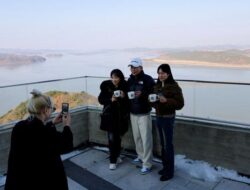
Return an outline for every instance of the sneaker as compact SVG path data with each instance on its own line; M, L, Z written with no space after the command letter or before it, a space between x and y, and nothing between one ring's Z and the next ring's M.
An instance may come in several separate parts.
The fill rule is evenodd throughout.
M116 164L112 163L110 163L109 168L111 170L115 170L116 168Z
M132 161L133 164L137 165L142 163L142 160L137 157L137 158Z
M153 170L152 169L151 167L147 167L143 166L140 172L143 176L144 175L149 173Z

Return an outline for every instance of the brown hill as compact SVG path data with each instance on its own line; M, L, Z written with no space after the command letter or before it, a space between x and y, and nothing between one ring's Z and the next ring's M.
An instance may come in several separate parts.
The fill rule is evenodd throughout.
M35 55L31 56L25 55L9 54L4 54L0 53L0 67L1 65L10 66L14 66L26 64L37 63L45 62L47 60L44 57Z
M60 112L61 110L61 106L62 102L68 102L70 107L71 108L75 108L84 105L98 105L98 103L97 98L87 93L83 92L77 93L73 93L58 91L52 91L45 93L48 95L52 98L56 108L56 112ZM0 117L0 124L8 123L12 121L20 120L26 118L28 114L26 107L27 103L27 101L23 102L21 102L15 109L11 110L7 113Z
M165 59L169 59L188 60L202 61L209 62L223 63L244 64L250 64L250 57L249 57L237 52L227 51L221 52L203 51L197 51L193 52L184 52L168 53L164 55L161 55L160 58Z
M224 67L222 66L228 67L226 66L235 67L250 67L250 57L249 50L228 50L226 51L192 51L170 52L166 52L155 58L151 59L147 59L146 61L161 63L181 64L186 65L186 64L190 65L209 66L217 66Z

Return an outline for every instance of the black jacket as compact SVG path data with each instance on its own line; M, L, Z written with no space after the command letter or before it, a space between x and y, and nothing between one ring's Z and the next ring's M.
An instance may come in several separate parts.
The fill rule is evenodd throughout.
M127 82L125 81L121 81L117 88L114 86L111 80L106 80L101 83L100 87L101 91L98 97L98 100L100 104L104 105L104 109L108 106L107 112L110 112L112 118L110 122L109 126L107 126L107 131L119 133L120 135L124 135L127 131L128 130L129 114L129 108L127 94ZM121 90L125 93L125 97L123 98L117 98L117 101L112 102L111 99L115 90Z
M59 154L64 153L70 151L73 147L73 138L72 133L69 127L65 125L63 132L57 132L55 126L50 122L46 125L42 124L44 123L35 117L34 119L21 121L17 123L12 132L11 139L11 144L8 163L8 167L5 190L53 190L57 189L64 190L68 190L67 179L64 170L63 164Z
M148 95L153 92L153 87L155 84L154 79L150 76L141 71L141 72L138 76L130 75L130 77L128 80L128 91L140 91L142 92L141 97L130 100L130 112L134 114L146 114L150 112L151 111L151 107L148 101Z

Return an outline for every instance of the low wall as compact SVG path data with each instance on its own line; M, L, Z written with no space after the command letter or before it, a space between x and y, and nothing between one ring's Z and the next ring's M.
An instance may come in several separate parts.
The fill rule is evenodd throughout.
M221 166L230 169L232 169L244 174L250 175L250 130L236 127L222 125L210 124L198 122L177 120L176 124L175 133L174 139L176 148L176 154L183 154L192 159L199 160L203 160L208 162L216 166Z
M177 119L175 124L174 135L175 154L179 154L186 155L186 157L195 160L203 160L215 166L219 166L235 170L244 174L250 175L250 130L236 127L200 122ZM99 116L100 112L93 111L89 111L89 141L107 145L107 133L99 130L100 118ZM155 123L155 117L152 117L153 127L154 153L160 155L161 148L158 134ZM130 149L134 149L134 143L131 128L130 126L128 133L123 137L122 144L124 148Z
M11 130L12 129L8 129L4 130L0 130L0 174L4 174L6 171L7 164L9 151L10 144Z
M238 171L238 172L250 175L250 169L249 165L250 155L250 130L227 126L222 125L202 123L200 122L188 121L177 119L175 127L174 135L175 153L186 155L188 158L196 160L204 160L215 166L220 166ZM107 145L107 134L99 129L100 119L100 110L84 108L72 111L72 131L74 135L74 147L78 146L89 141L101 144ZM8 125L8 129L0 130L0 173L2 174L6 173L6 168L10 143L11 125ZM123 137L122 146L128 149L134 149L134 143L132 135L131 126L127 134ZM159 139L155 124L155 117L153 117L153 128L154 150L155 155L160 153L160 148ZM58 126L59 131L63 126Z

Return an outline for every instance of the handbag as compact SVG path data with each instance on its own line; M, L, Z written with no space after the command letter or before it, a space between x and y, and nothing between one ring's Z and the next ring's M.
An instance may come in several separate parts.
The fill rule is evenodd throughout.
M101 120L100 125L100 129L106 131L110 131L112 127L112 122L113 122L111 110L111 106L109 105L105 107L104 106L102 113L100 114Z

